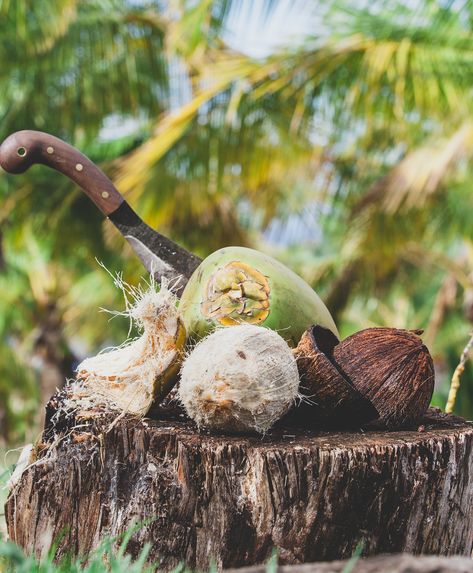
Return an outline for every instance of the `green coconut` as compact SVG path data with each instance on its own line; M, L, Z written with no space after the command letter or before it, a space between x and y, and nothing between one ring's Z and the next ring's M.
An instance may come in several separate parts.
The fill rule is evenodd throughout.
M310 326L316 324L329 329L338 337L337 328L328 310L320 298L306 282L284 265L271 257L253 249L241 247L226 247L215 252L206 258L194 272L182 294L180 305L180 310L188 335L195 340L201 339L216 328L224 326L232 326L244 323L259 325L276 331L292 346L296 346L305 330Z

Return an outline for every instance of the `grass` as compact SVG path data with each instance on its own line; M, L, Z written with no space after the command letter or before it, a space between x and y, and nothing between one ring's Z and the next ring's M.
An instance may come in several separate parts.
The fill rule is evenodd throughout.
M159 564L152 564L146 563L151 544L146 544L138 558L134 559L125 553L127 545L136 528L133 528L124 535L118 549L115 546L116 539L110 538L105 539L98 549L85 558L65 557L55 562L55 555L57 547L52 547L47 556L39 560L34 557L26 555L18 546L11 542L0 539L0 573L102 573L106 571L110 573L151 573L159 570ZM351 559L347 563L341 573L351 573L361 554L363 546L359 545ZM275 551L267 564L266 573L276 573L278 566L277 554ZM172 573L190 573L183 564L174 569ZM216 573L217 569L213 567L209 573Z
M106 571L113 573L150 573L156 570L156 566L146 564L150 545L145 546L136 560L126 554L126 548L131 536L136 530L132 529L124 535L118 550L114 547L115 539L109 538L104 540L99 548L85 558L65 557L55 562L55 556L57 547L53 546L46 556L40 560L32 556L28 556L14 543L0 539L0 573L102 573ZM179 567L174 571L184 571L184 567Z
M17 456L10 455L6 452L0 449L0 535L5 534L6 532L6 526L4 518L4 506L8 493L6 484L13 470L13 465L15 462Z

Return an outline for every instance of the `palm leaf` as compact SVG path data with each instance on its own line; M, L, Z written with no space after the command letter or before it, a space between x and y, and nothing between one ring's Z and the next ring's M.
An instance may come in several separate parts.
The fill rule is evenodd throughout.
M473 123L466 121L447 139L440 140L435 137L435 141L418 148L409 153L385 176L373 184L356 207L356 213L374 203L379 204L385 212L394 213L402 207L409 208L419 208L423 206L429 197L440 189L448 177L461 161L469 158L473 152Z

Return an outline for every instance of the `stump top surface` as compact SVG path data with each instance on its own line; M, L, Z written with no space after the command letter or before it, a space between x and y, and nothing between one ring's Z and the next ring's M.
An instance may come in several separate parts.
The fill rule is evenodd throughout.
M375 447L379 448L410 444L424 443L428 440L436 440L457 433L473 433L473 423L457 417L441 413L432 408L416 428L393 431L378 428L353 430L349 431L328 431L294 428L274 428L266 436L220 433L198 430L194 424L188 421L146 419L136 423L144 424L152 434L175 434L177 438L183 438L188 443L212 445L218 446L223 442L229 445L268 449L271 445L279 450L315 447L322 450L363 448Z
M189 445L202 446L206 448L216 448L220 446L249 448L254 451L276 449L281 452L314 449L325 451L338 450L367 450L374 448L379 451L385 448L422 445L467 434L473 434L473 423L452 415L443 413L438 408L430 408L420 422L414 427L397 430L388 430L373 424L367 427L348 430L325 430L297 426L283 419L265 435L235 434L198 429L195 423L179 410L175 408L158 410L152 417L142 419L108 408L98 408L92 411L78 407L69 410L70 404L65 408L69 396L66 389L53 397L48 405L49 409L43 439L46 443L53 442L56 435L72 433L108 434L111 429L139 429L145 433L149 439L154 440L160 437L184 442Z

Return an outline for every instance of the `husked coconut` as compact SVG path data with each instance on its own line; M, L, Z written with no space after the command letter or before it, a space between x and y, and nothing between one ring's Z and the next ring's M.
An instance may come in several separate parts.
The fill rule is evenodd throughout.
M298 394L299 380L297 364L290 348L283 338L274 331L255 325L244 324L228 328L218 329L198 344L187 357L183 364L179 389L179 396L189 416L201 427L237 432L254 431L264 433L289 410Z

